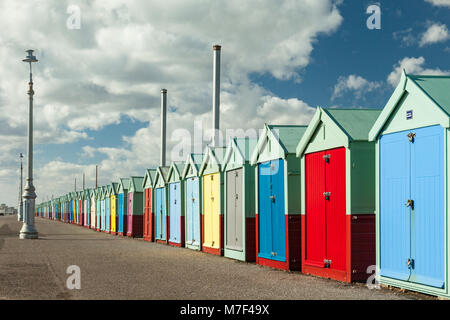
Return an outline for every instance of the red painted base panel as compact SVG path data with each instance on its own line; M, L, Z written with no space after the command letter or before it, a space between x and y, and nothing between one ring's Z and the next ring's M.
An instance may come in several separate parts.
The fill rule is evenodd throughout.
M162 240L158 239L157 238L156 243L165 244L167 244L167 241L166 240Z
M182 247L182 244L180 243L173 242L169 241L168 244L172 246L178 247Z

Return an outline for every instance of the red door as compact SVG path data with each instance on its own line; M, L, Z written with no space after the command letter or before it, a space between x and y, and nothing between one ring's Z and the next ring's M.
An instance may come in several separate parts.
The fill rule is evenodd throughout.
M331 269L346 271L346 265L346 185L345 181L346 177L345 148L338 148L305 155L305 160L306 176L305 174L306 190L306 205L305 230L306 234L305 257L305 264L318 267L327 267Z
M145 198L144 219L144 237L151 241L153 240L152 226L152 222L151 201L151 194L152 188L147 188L149 189L145 189Z
M316 152L318 153L307 154L305 161L306 173L305 177L306 187L306 217L305 221L306 229L305 263L314 266L323 267L326 256L326 232L325 209L325 203L323 193L325 189L325 168L323 156L326 154L323 152Z

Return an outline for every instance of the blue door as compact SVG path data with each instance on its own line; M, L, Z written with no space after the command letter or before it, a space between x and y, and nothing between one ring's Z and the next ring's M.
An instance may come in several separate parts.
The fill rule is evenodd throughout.
M258 195L259 197L258 201L259 211L259 250L258 256L262 258L268 259L272 259L272 212L271 213L272 207L271 200L270 198L271 194L270 161L266 162L258 165L258 185L259 191Z
M443 129L439 126L434 126L384 135L380 139L380 271L382 276L414 282L440 288L444 287L444 229L444 152Z
M193 178L188 178L187 180L186 178L185 189L185 200L186 230L186 235L185 240L187 245L192 245L194 240L193 239L194 232L193 231L194 226L193 225L193 196L192 192L193 184Z
M192 241L193 239L192 245L196 246L200 246L201 241L200 228L201 230L200 221L200 194L199 181L200 181L198 177L196 177L192 179L192 221L193 225L192 230L193 230L192 237Z
M118 226L117 232L122 233L123 233L123 225L124 207L124 195L122 192L120 195L119 193L118 206Z
M106 199L106 226L105 228L108 233L110 230L110 199L108 196Z
M166 211L165 198L165 188L157 188L156 191L156 201L155 205L156 209L155 211L156 219L156 239L161 240L166 240L166 225L165 221L166 217L165 209Z
M169 183L170 205L170 211L169 216L170 222L169 226L170 234L169 241L176 243L181 243L181 191L180 182L175 183Z

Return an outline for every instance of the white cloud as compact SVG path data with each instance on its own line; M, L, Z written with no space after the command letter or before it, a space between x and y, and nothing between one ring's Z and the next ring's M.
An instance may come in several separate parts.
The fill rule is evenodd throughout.
M428 2L436 6L445 6L450 7L450 0L426 0L426 2Z
M420 38L419 45L422 47L426 45L433 44L446 41L450 38L447 26L444 24L435 23L431 25L430 25L426 31L421 35L421 40Z
M360 98L364 95L362 94L373 91L381 87L382 84L379 82L373 82L366 79L360 76L352 74L346 77L344 76L339 77L337 83L334 88L332 99L333 100L339 97L348 92L352 92L356 98Z
M426 68L424 66L426 60L422 57L415 58L413 57L405 57L394 66L394 70L389 74L387 80L390 85L394 87L398 85L401 75L404 69L407 74L411 74L422 75L426 74L429 75L445 75L450 74L450 71L442 70L438 68L434 69Z
M16 170L16 159L2 154L18 154L26 141L27 83L27 68L21 61L25 49L34 48L39 61L35 66L35 120L36 142L43 144L88 141L87 129L100 130L108 124L119 124L123 115L139 121L149 121L149 126L124 139L124 147L74 150L74 153L88 156L97 152L105 157L101 164L103 175L109 179L122 175L137 174L144 168L157 164L159 145L159 89L165 86L169 91L169 107L177 110L168 114L168 135L178 127L192 133L194 120L200 120L206 129L210 127L212 56L212 44L223 44L222 63L222 127L260 128L266 121L303 123L310 117L313 109L299 99L283 100L248 80L251 73L268 74L278 79L300 81L302 68L308 66L317 36L334 32L343 21L337 6L341 1L326 0L270 1L246 1L232 0L220 2L189 0L168 1L158 0L112 0L78 1L81 11L81 30L67 30L66 25L68 0L30 1L2 0L0 4L0 64L9 66L3 69L0 81L0 141L9 141L0 147L0 165L13 174ZM63 193L71 190L70 174L92 171L92 167L58 161L54 161L36 169L38 194ZM5 177L0 184L0 192L15 200L17 195L9 190L15 181ZM43 176L56 177L61 174L56 187L54 181ZM169 142L169 149L177 143Z

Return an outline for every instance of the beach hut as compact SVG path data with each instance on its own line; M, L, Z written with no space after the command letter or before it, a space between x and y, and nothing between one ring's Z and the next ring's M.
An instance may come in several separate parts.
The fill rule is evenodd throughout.
M368 134L381 111L373 109L345 109L341 108L327 109L318 107L314 116L296 149L296 155L301 158L301 176L302 186L297 196L301 196L302 256L302 272L346 282L367 280L367 267L375 264L375 142L368 142Z
M221 169L226 150L226 147L215 147L207 146L204 153L204 158L199 173L202 180L202 238L203 242L202 247L202 251L217 255L223 255L223 198L223 173Z
M120 178L118 193L119 193L118 197L118 227L117 231L118 235L122 236L126 236L127 232L127 224L128 194L129 178Z
M168 204L169 224L168 222L169 237L168 241L170 246L171 245L179 247L184 247L185 243L185 201L184 184L182 179L182 175L184 167L184 162L173 162L170 167L167 178L168 187L167 185Z
M104 194L105 210L105 228L104 232L106 233L110 233L111 216L110 205L111 204L110 199L110 191L111 185L106 185L108 186L105 186Z
M96 226L96 231L100 231L101 229L101 206L102 188L100 187L99 186L96 190Z
M167 178L169 167L165 167L159 166L157 170L155 177L153 188L154 192L155 210L155 241L159 243L168 243L167 230L168 223L167 214L167 192L166 188L167 182Z
M102 232L106 232L106 203L107 193L106 195L107 190L107 186L103 186L102 185L100 193L101 192L100 198L101 202L101 220L100 225L101 223L100 229Z
M449 225L450 227L448 192L449 176L448 169L450 128L450 76L423 76L407 75L403 72L400 82L369 133L369 141L376 141L376 147L376 261L379 272L379 281L383 284L439 296L450 297L448 278L449 268Z
M89 228L90 222L90 189L86 189L82 192L84 193L83 199L84 198L83 202L84 210L84 222L83 226L86 228Z
M156 174L157 169L146 169L146 172L144 178L142 187L144 191L144 207L143 236L143 240L152 242L155 240L154 233L154 223L155 219L154 214L153 188L153 185Z
M84 222L84 193L83 191L79 191L78 194L78 224L79 226L83 226Z
M116 235L117 234L118 214L118 195L119 183L113 182L112 182L110 186L110 210L111 214L110 221L110 234Z
M201 250L202 239L201 236L201 180L199 177L199 170L203 160L203 154L189 154L186 161L182 175L182 180L184 181L185 189L185 246L190 249L197 250Z
M69 194L69 220L68 222L72 224L74 220L75 202L74 198L74 194L75 193L71 192Z
M256 244L255 221L255 172L254 167L250 165L250 159L257 142L257 138L232 138L229 142L223 165L224 179L224 255L227 257L244 261L252 262L256 260Z
M143 203L143 190L142 185L144 177L131 176L129 180L128 193L128 197L127 226L127 236L132 237L141 238L143 235Z
M288 125L271 125L265 124L264 129L258 140L257 145L251 158L251 164L255 165L256 215L256 246L257 250L256 263L262 265L285 270L300 270L301 264L301 232L300 201L300 161L296 158L295 149L306 130L306 126Z
M95 188L91 188L93 189L90 189L90 229L96 230L96 212L97 208L96 195L97 191Z

